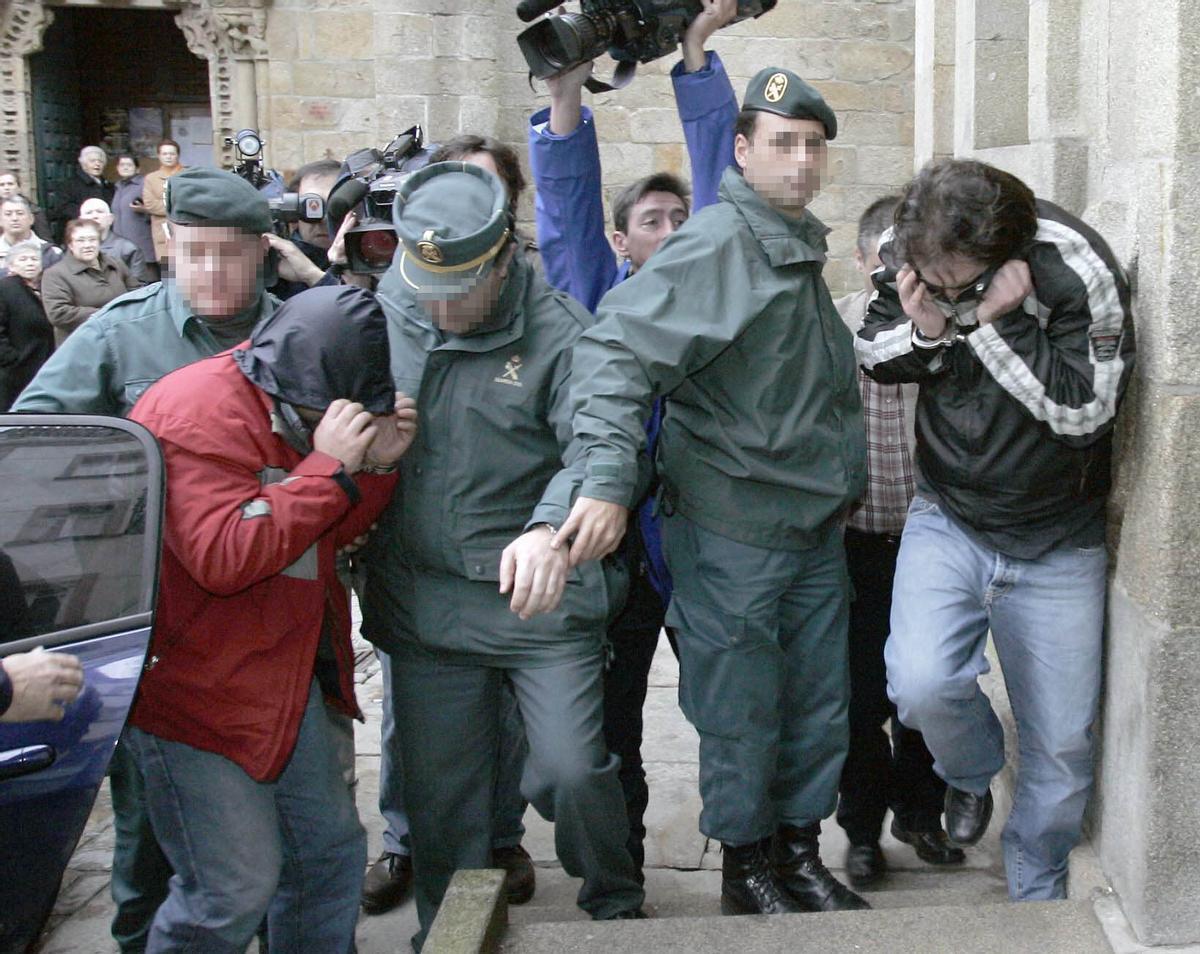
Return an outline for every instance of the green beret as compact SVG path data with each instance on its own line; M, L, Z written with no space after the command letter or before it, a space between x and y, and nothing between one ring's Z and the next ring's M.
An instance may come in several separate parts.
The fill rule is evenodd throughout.
M272 231L272 222L267 199L245 180L229 172L203 167L190 167L166 179L166 189L164 199L168 221L184 225L233 227L251 234L260 235Z
M502 181L488 170L468 162L450 161L429 165L412 174L397 193L393 205L393 220L401 247L394 265L407 285L421 298L447 299L468 293L489 271L511 235L507 193Z
M835 140L837 131L837 118L818 91L789 70L770 66L760 71L749 83L742 109L770 112L789 118L808 119L818 121L824 126L827 140Z

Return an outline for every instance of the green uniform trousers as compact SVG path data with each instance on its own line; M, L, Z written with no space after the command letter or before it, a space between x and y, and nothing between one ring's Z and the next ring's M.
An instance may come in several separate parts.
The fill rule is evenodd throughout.
M707 530L678 513L663 519L664 552L675 585L666 624L676 629L681 667L680 706L700 735L701 832L726 844L743 845L770 836L780 823L805 826L831 815L836 807L839 778L847 750L849 682L847 660L848 580L840 527L831 525L818 546L802 550L773 550L746 545Z
M404 768L404 793L412 841L415 888L421 931L413 943L420 948L455 869L490 868L492 801L498 763L500 694L506 677L511 682L526 731L529 749L521 784L522 795L554 826L556 851L566 873L584 879L577 898L579 906L594 917L604 918L641 905L645 897L626 845L628 826L616 759L606 750L602 729L602 657L600 652L544 667L505 668L461 662L406 646L393 653L395 717Z

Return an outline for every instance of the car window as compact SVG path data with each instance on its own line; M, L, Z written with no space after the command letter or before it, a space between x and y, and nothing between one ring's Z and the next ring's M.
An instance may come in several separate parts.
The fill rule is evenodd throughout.
M77 630L82 627L149 613L154 589L157 551L145 540L147 507L161 507L157 473L151 480L144 445L147 436L129 422L114 422L112 426L24 423L0 427L0 621L0 653L14 648L10 644L32 637Z

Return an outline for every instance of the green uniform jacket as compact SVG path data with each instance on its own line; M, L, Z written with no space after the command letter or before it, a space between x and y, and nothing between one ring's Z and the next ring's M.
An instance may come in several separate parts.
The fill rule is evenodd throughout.
M224 350L187 306L173 283L157 283L127 293L105 306L80 325L50 358L19 397L12 410L16 412L100 414L126 416L143 392L160 378L174 370ZM259 303L260 321L270 316L278 302L264 292Z
M635 456L644 439L643 425L655 396L667 395L658 451L658 470L670 506L707 529L746 544L775 549L802 549L817 544L822 532L862 491L865 480L865 440L852 337L837 314L821 274L828 230L807 210L800 220L782 216L761 199L735 169L724 173L718 203L700 211L672 235L640 271L608 293L598 307L597 322L574 347L575 433L588 458L581 496L631 504Z
M396 388L416 398L419 420L417 439L401 461L401 481L366 550L367 582L362 633L388 652L413 645L477 662L502 657L505 665L544 665L599 651L615 585L596 561L572 570L560 609L524 622L508 610L509 597L498 594L500 552L530 525L543 522L559 525L565 520L582 477L582 461L572 467L570 390L570 347L593 318L581 305L549 287L520 256L516 257L492 322L466 337L443 334L433 327L391 270L377 292L388 318L392 368Z

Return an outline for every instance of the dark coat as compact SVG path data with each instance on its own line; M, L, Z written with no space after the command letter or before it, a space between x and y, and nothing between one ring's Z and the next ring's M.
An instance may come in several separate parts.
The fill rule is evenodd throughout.
M77 218L81 204L88 198L101 198L112 207L114 189L111 183L102 178L97 182L84 172L82 168L76 167L70 177L57 184L55 191L55 209L56 231L61 232L62 225L71 219Z
M54 350L54 337L53 330L46 317L40 298L20 277L13 275L0 279L0 409L6 411Z
M876 290L857 340L857 358L868 375L881 382L919 382L916 420L918 487L929 487L953 519L998 552L1020 559L1034 560L1064 541L1084 547L1102 542L1106 499L1110 490L1115 419L1133 372L1136 348L1130 286L1122 268L1104 239L1079 219L1050 202L1039 200L1036 240L1020 256L1028 265L1034 290L1018 307L981 327L971 306L951 305L944 337L926 345L914 340L913 325L900 304L896 267L884 267L872 275ZM880 249L883 261L892 261L890 239Z
M119 236L132 242L139 248L146 262L157 263L157 257L152 237L149 213L132 207L132 203L137 199L140 209L144 185L143 176L139 174L115 183L114 196L111 206L114 217L112 231Z
M42 290L47 317L54 328L56 345L61 345L68 335L96 311L127 291L140 287L140 283L129 272L124 263L103 253L99 256L97 268L89 268L68 252L59 263L43 273Z

